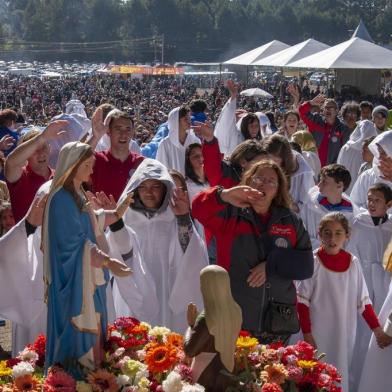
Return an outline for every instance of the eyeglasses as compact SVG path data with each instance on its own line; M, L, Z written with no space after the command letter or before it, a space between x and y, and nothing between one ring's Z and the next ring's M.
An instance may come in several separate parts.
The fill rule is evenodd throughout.
M253 176L251 179L252 182L256 185L265 185L269 187L274 188L278 186L278 181L271 179L269 179L265 177Z

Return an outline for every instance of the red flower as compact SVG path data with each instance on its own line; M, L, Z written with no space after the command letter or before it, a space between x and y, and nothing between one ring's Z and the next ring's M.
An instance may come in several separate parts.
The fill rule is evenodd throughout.
M274 383L266 383L262 386L261 391L262 392L283 392L283 389L278 384Z
M239 334L239 336L244 337L250 337L251 335L248 331L244 330L241 330Z
M8 359L6 363L7 367L11 368L16 365L20 362L21 362L21 360L17 358L10 358L12 359Z
M278 348L284 347L283 343L280 341L276 341L278 342L273 342L268 345L269 348L275 350L280 349Z
M298 358L304 360L313 360L314 358L314 350L313 346L303 341L299 341L294 347L295 349L298 353Z

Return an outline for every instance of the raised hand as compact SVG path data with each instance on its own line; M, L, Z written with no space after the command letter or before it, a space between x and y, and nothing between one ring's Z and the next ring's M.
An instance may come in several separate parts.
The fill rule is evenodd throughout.
M248 186L240 185L242 186L237 186L232 188L223 190L220 195L222 200L233 205L237 207L244 208L249 207L258 200L261 195L260 192Z
M195 323L198 316L198 310L195 304L194 303L190 303L188 304L187 313L187 321L189 326L192 327L193 327Z
M110 258L107 266L115 276L124 277L131 275L133 273L132 269L128 267L125 263L116 259Z
M190 211L190 204L188 195L187 191L181 190L183 189L178 189L176 188L173 192L172 198L171 198L170 202L170 206L175 216L185 215L189 213Z
M62 135L66 133L66 129L69 124L69 122L65 120L57 120L48 124L48 125L44 130L41 135L42 138L47 141L61 137Z
M236 84L233 80L229 79L226 84L227 88L229 91L232 99L234 99L237 97L239 88L238 84Z
M99 109L96 109L92 117L92 132L94 137L98 140L108 131L108 127L109 126L105 125L103 113L103 109L101 108L97 108Z
M10 149L8 148L12 147L15 141L15 140L12 136L8 135L5 135L4 137L0 139L0 151L4 151Z
M310 104L313 106L317 106L321 107L323 104L326 98L323 94L320 94L318 95L310 101Z
M214 137L214 131L212 126L211 123L207 122L201 122L195 121L194 125L191 127L193 128L195 133L198 137L203 139L208 142L211 141Z

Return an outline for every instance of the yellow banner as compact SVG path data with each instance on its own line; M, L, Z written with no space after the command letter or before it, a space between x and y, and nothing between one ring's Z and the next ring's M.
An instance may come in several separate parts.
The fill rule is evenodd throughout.
M109 69L111 73L120 74L131 74L154 75L180 75L185 73L183 67L154 67L132 66L113 66Z

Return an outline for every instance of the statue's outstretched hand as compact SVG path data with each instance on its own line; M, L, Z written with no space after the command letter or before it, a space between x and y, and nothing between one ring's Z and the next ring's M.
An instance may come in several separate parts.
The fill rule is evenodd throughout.
M108 267L114 275L118 276L119 277L125 277L130 275L133 273L132 269L128 267L125 263L116 259L110 258L109 262L108 263Z
M195 304L194 303L190 303L188 304L187 313L187 317L188 325L191 327L193 327L195 323L198 316L198 310Z

